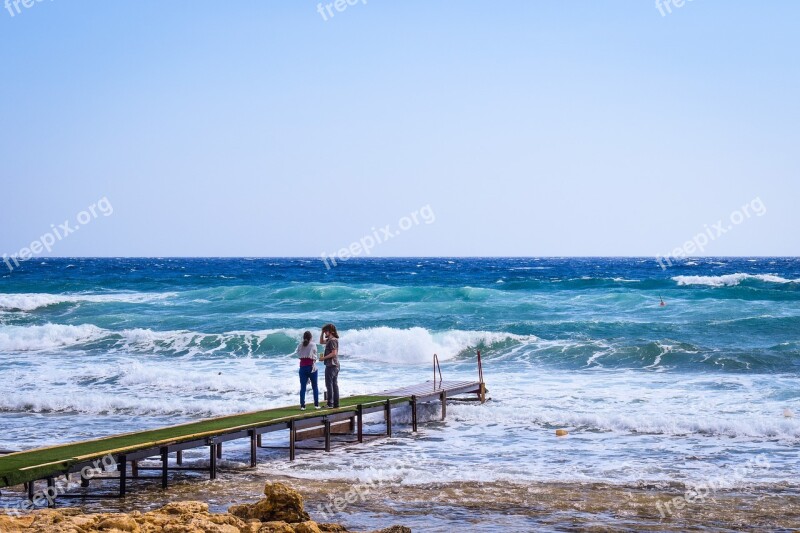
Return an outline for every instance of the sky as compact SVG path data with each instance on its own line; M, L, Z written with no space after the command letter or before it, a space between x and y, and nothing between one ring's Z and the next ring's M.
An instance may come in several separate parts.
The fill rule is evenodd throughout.
M649 256L689 250L689 255L800 255L800 97L800 1L696 0L658 7L654 1L544 0L512 1L358 0L341 11L313 1L126 1L28 0L29 8L12 0L0 12L0 254L15 254L38 241L41 256L317 256L379 239L385 227L393 234L370 247L371 256ZM701 251L687 246L702 233L708 237ZM66 221L71 232L48 239Z

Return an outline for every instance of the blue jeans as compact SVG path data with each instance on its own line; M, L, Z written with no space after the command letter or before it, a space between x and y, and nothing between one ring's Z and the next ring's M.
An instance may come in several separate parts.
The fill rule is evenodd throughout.
M301 387L300 390L300 403L301 407L305 407L305 397L308 381L310 378L312 386L315 406L319 406L318 377L318 372L311 372L313 366L302 366L299 370L299 375Z

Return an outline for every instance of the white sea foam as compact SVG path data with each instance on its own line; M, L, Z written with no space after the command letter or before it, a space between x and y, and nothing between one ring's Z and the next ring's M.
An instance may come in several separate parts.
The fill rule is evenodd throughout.
M780 284L791 283L800 283L800 279L787 279L776 275L768 274L757 274L735 273L726 275L714 276L675 276L672 279L682 286L691 285L704 285L713 287L734 286L748 280L756 280L769 283L776 283Z
M83 302L96 303L144 303L171 297L177 294L173 292L163 293L142 293L135 292L129 293L85 294L81 293L67 294L33 293L7 294L9 293L0 294L0 309L23 311L29 312L41 308L64 303L79 303Z
M70 325L47 324L32 326L0 326L0 351L7 352L21 352L54 350L86 343L103 338L107 333L107 331L93 325L86 324L76 326Z
M384 327L341 332L340 351L347 357L377 360L392 364L415 364L430 363L435 352L442 361L452 359L466 350L482 345L486 346L506 341L524 341L536 338L531 336L523 336L499 332L451 330L440 332L434 332L418 327L406 329Z
M271 329L251 331L233 331L222 333L207 333L184 330L167 330L161 331L144 328L137 328L115 331L88 324L76 325L44 324L32 326L0 325L0 351L11 352L49 351L70 348L82 348L89 343L105 342L104 351L111 352L157 354L177 354L189 357L197 355L237 355L252 356L259 352L259 346L271 337L285 344L287 353L293 349L292 341L301 339L303 329ZM434 332L418 327L407 329L379 327L357 330L341 331L340 351L343 357L378 360L396 364L417 364L430 362L435 352L442 361L451 359L468 349L509 341L525 342L538 339L533 336L522 336L501 332L451 330Z

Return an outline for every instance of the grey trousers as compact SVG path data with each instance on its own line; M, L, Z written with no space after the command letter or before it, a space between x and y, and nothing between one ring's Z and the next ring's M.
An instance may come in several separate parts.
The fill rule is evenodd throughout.
M327 394L327 404L336 408L339 408L339 395L338 378L339 368L335 366L325 366L325 382Z

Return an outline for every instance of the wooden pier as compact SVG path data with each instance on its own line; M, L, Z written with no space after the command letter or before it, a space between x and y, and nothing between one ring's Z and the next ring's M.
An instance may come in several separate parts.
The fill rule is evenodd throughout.
M104 438L0 455L0 488L24 485L29 501L33 500L37 482L46 482L47 505L54 505L56 497L125 497L130 481L142 479L160 479L162 488L168 488L170 471L194 470L207 471L212 481L217 475L217 464L222 455L222 444L248 438L250 445L250 467L256 467L258 448L276 448L262 445L262 436L288 430L288 445L279 447L288 449L289 460L294 460L297 452L304 449L330 450L335 436L351 435L349 442L363 442L365 438L379 436L364 433L364 416L373 413L383 413L386 424L386 436L392 436L392 409L399 406L411 406L412 430L417 431L417 408L420 403L441 402L441 418L445 419L447 400L458 395L467 395L484 403L486 391L478 352L479 381L442 381L440 369L437 379L438 358L434 357L434 381L370 395L353 396L341 399L340 408L300 411L297 405L215 418L156 429L116 435ZM98 466L116 466L119 488L114 494L96 495L58 493L54 490L56 478L81 473L81 487L88 488L92 478L98 481L109 477L86 476L87 469L96 471ZM183 451L205 447L208 451L208 466L195 467L183 465ZM298 442L313 438L323 439L324 446L319 448L297 446ZM153 458L160 460L160 467L139 466L140 461ZM140 472L156 470L158 475L142 476ZM169 464L171 455L175 458L174 465Z

